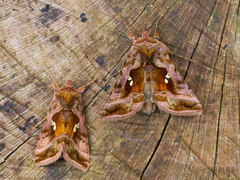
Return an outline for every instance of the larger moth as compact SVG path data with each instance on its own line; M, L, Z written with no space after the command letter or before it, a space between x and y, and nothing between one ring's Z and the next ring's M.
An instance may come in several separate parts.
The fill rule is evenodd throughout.
M137 38L130 34L129 37L132 41L132 45L129 51L123 67L119 75L115 84L109 100L103 109L102 116L103 119L116 120L129 117L141 110L145 113L150 114L155 111L156 107L168 113L179 116L185 116L200 115L202 112L202 107L198 99L188 87L184 80L171 61L168 54L170 51L165 44L157 40L157 34L154 34L154 37L149 37L148 31L143 31L142 37Z
M53 81L52 85L55 90L54 95L48 110L45 122L44 122L40 137L36 147L34 160L36 165L47 165L54 162L62 157L71 164L75 167L82 170L87 170L89 166L89 149L87 131L84 121L83 109L81 101L81 93L85 90L84 86L77 89L74 88L71 80L68 80L64 87L60 88L57 83Z

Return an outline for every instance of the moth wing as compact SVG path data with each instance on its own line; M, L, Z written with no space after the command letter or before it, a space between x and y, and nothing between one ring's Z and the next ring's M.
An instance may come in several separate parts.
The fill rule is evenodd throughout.
M136 60L133 66L132 63L129 63L129 60L126 60L125 65L117 79L108 102L107 102L102 111L102 119L107 120L119 120L133 116L134 114L142 109L143 105L143 100L144 96L143 91L143 85L144 77L143 73L141 73L139 69L140 63Z
M189 88L180 74L170 60L167 54L162 58L155 58L154 60L155 68L153 74L154 85L155 91L155 97L158 108L168 113L179 116L188 116L201 115L202 111L202 107L199 101L192 91Z
M62 147L56 143L52 143L52 139L54 135L54 132L53 127L51 124L52 117L61 109L61 106L56 99L55 94L49 106L46 119L43 123L43 126L41 131L40 134L36 149L35 150L34 160L35 164L41 166L50 164L56 161L61 156L62 152Z
M78 127L74 130L74 136L70 141L73 143L69 143L68 146L65 146L63 154L64 159L74 166L75 167L81 170L85 171L88 169L89 165L89 151L88 138L87 129L84 123L85 119L83 113L83 108L81 103L79 98L79 100L75 100L75 102L72 110L73 112L76 116L79 123Z

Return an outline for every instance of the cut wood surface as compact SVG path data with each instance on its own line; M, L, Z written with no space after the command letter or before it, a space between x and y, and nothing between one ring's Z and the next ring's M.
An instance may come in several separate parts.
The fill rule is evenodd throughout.
M0 179L84 179L88 180L117 179L131 180L140 179L156 179L160 180L177 179L240 179L240 8L240 0L112 0L16 0L0 0L0 165ZM159 35L159 40L166 44L174 53L189 58L185 59L172 54L171 59L189 86L203 105L203 114L198 117L176 117L160 111L156 111L151 115L137 113L134 117L113 122L102 121L99 113L108 99L116 79L116 73L120 71L132 42L126 37L129 30L138 37L144 28L152 34L156 28ZM33 163L34 151L39 137L41 126L35 127L46 115L47 109L53 94L51 84L50 71L61 86L70 78L73 82L75 87L83 86L97 77L99 78L87 88L83 95L83 103L87 126L95 131L88 129L90 152L90 168L86 173L72 167L61 159L49 166L39 167Z

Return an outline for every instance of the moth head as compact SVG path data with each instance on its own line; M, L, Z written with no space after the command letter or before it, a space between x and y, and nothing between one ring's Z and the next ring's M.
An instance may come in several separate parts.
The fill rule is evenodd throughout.
M139 53L143 54L149 58L149 56L150 58L155 51L156 53L156 46L158 41L154 38L150 37L149 38L149 33L147 31L143 31L142 34L142 36L137 39L133 42L133 47L135 47ZM155 33L154 36L155 37Z
M83 92L85 89L85 87L80 87L77 89L76 90L73 86L73 84L71 80L67 80L64 87L61 89L68 90L68 92L74 95L75 94L76 95Z
M143 30L142 34L142 38L149 38L149 33L145 30Z
M67 80L65 84L65 88L70 88L74 89L73 86L72 81L71 80Z
M78 97L80 93L84 92L83 91L83 88L79 88L76 90L73 86L73 84L71 80L67 80L65 84L62 88L59 87L56 82L53 82L53 87L55 90L56 94L58 97L62 97L64 100L67 105L71 100L74 97Z

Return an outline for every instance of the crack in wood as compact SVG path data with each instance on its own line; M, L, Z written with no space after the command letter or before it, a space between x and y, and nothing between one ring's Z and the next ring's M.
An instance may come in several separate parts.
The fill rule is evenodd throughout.
M229 4L227 13L224 24L223 29L221 33L221 37L218 49L216 60L213 67L213 75L212 88L213 90L215 75L215 69L218 62L220 52L221 48L222 40L223 40L223 36L226 24L230 9L231 4ZM223 73L226 74L226 72Z
M161 138L165 137L167 133L163 134L164 132L162 132L161 137L159 140L158 148L157 146L156 148L155 146L156 151L152 153L152 159L156 153L159 146L160 146L161 140L162 142ZM127 50L119 60L113 68L112 67L110 71L104 76L106 77L110 74L113 69L119 65L119 63L124 55L129 51ZM92 101L96 99L96 98L103 89L102 87L102 89L98 91L98 92L91 100L87 105L85 108L86 109L92 102ZM228 73L226 71L226 61L228 60L225 60L225 65L224 72L221 72L221 74L224 73L224 79L223 81L225 81L226 77ZM240 98L239 100L239 130L240 128ZM222 94L221 98L223 99L224 82L223 82L222 85ZM185 72L185 76L186 76L190 67L190 66L191 61L188 65L187 71ZM167 125L168 121L167 122L164 127L164 131L165 131L168 126L169 128L169 125ZM144 12L145 11L143 11L136 20L135 23L139 18ZM215 74L219 71L213 69ZM143 8L148 9L146 8L150 5L148 4ZM196 50L198 46L198 44L197 44L196 45L194 51ZM188 159L189 159L190 149L189 147ZM199 42L201 38L199 36L198 42L196 43L199 43ZM239 7L240 3L239 1L238 10L238 14L239 12ZM203 35L204 33L202 32L201 31L200 36ZM141 179L143 177L144 173L143 171ZM108 81L109 82L112 77L110 77ZM238 98L239 96L239 89L238 91ZM192 140L191 139L191 143L190 148L192 144ZM221 46L218 47L222 50ZM192 57L194 54L194 52L193 53L192 51ZM146 168L145 171L146 171L148 167L144 167ZM156 0L152 3L152 4L156 2ZM220 117L219 119L219 125L220 123ZM194 132L193 134L192 138L193 140ZM148 166L151 162L151 159L149 163ZM201 30L204 31L204 29ZM216 0L215 3L216 5ZM219 52L218 55L220 54ZM198 90L198 85L197 88ZM221 103L220 106L222 105ZM219 113L221 114L220 111ZM220 53L220 50L219 51ZM170 120L170 117L169 118ZM219 127L218 128L219 130Z
M206 68L204 69L211 71L209 72L213 72L213 70L215 74L219 74L219 75L223 74L223 71L214 69L215 68L207 67L209 66L202 64L205 62L197 61L193 60L195 59L191 59L183 57L179 57L179 55L173 54L171 55L174 55L179 58L181 58L188 61L201 68ZM234 75L231 73L227 73L226 71L226 75L230 77L234 77L239 78L240 76L240 75L236 74L238 75ZM225 49L221 48L221 50L222 50L227 54L233 55L232 54L227 52ZM184 69L179 68L182 70Z
M27 83L21 86L24 87L25 87L24 85L31 83L35 82L33 81L36 80L40 83L41 83L41 86L46 87L47 87L45 83L43 83L41 78L39 78L36 76L32 74L31 73L27 68L25 68L13 54L6 49L8 48L5 48L0 42L0 48L2 48L6 54L10 56L23 70L25 70L31 79L30 78L29 82L25 82ZM5 98L6 97L8 97L17 92L19 90L17 90L15 91L10 94L5 94L1 93L5 96L4 98L0 99L1 100Z
M217 0L214 3L213 7L211 11L210 15L207 20L205 24L202 29L198 38L198 40L194 48L190 59L192 59L198 46L202 35L204 30L206 27L210 19L213 14L217 1ZM142 179L144 175L144 174L148 167L151 161L159 146L165 131L171 116L169 116L169 118L165 126L159 141L158 141L157 145L154 150L148 162L143 171L140 179ZM185 79L187 74L190 67L191 61L189 61L187 69L185 73L184 78ZM177 1L173 4L175 5ZM210 170L206 165L205 166ZM203 162L201 159L200 160ZM190 147L189 148L190 150Z
M65 42L64 44L60 39L59 41L61 45L62 43L63 47L64 47L70 52L78 59L80 58L75 51L70 48L66 45L65 46ZM95 68L96 73L99 74L97 73L98 71L91 61L88 59L89 64L90 62L91 68L92 66L94 70ZM89 75L89 77L92 79L97 76L95 75L94 77L90 77Z
M23 66L17 58L10 52L9 53L9 49L8 51L7 48L0 43L0 46L5 52L7 54L21 67L34 79L40 80L38 78L32 74L31 73L27 68Z
M129 47L123 54L116 63L110 70L111 71L107 71L109 72L101 79L105 79L114 69L119 63L121 60L127 53L131 47ZM84 110L88 108L88 107L91 103L98 95L101 91L104 91L104 86L108 83L110 79L109 80L105 82L103 86L95 95L92 99L84 108Z
M196 156L207 169L213 174L214 172L200 157L197 153L198 152L196 152L192 149L191 148L186 142L183 138L182 141L184 144L185 145L186 145L191 152ZM216 176L216 177L220 178L217 176Z
M215 153L214 164L213 175L212 179L214 180L214 178L216 175L216 165L218 153L219 134L220 123L221 115L222 106L223 98L223 94L225 83L226 75L226 71L227 57L225 57L224 70L223 79L221 87L221 91L220 104L218 118L217 127L216 144ZM225 20L224 27L223 25L223 30L221 36L220 44L219 47L221 46L225 30L227 22L230 9L231 4L229 4L227 14ZM217 62L219 57L220 52L220 48L219 48L217 56ZM215 62L214 67L216 64ZM214 82L214 79L213 80Z
M240 144L236 143L231 137L225 136L225 138L226 138L232 142L236 147L238 149L239 149L240 152Z
M141 176L140 177L141 180L143 179L144 174L149 166L158 148L159 147L163 137L168 126L169 122L171 118L171 115L169 115L167 121L161 134L160 138L157 143L154 150L153 151L145 167L142 172Z
M146 4L145 6L140 13L136 18L130 25L131 26L139 19L149 5L150 4Z
M168 14L175 6L179 0L176 0L175 2L170 5L170 6L163 15L158 21L157 23L157 27L159 26L159 22L161 26L163 24L161 23L160 23ZM153 4L157 1L155 0ZM175 17L174 15L173 17ZM163 22L165 22L164 20Z
M203 27L202 28L200 32L200 35L199 36L196 44L191 55L190 59L193 59L193 57L198 46L202 35L203 33L203 32L207 26L211 17L213 14L217 1L218 0L215 0L213 7L210 13L210 15L207 20ZM191 61L189 61L186 72L183 78L184 80L186 77L186 76L191 64Z
M6 162L7 159L14 153L23 145L32 137L35 136L36 133L39 133L37 132L35 132L35 133L30 136L19 145L5 157L3 162L0 163L0 165L1 165Z
M139 173L124 161L120 159L116 156L113 154L107 154L107 156L111 156L119 161L119 162L127 167L129 167L127 168L131 171L129 172L132 172L137 176L139 177L141 175Z

